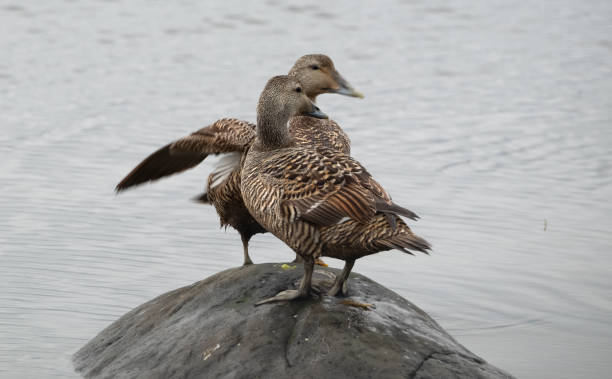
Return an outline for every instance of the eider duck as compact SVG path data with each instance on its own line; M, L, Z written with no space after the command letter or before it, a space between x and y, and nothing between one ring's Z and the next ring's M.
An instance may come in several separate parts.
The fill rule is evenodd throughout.
M257 110L256 139L245 157L241 174L241 190L244 203L255 220L267 230L283 241L304 260L304 274L298 290L287 290L256 304L307 297L310 293L314 262L318 257L325 256L345 260L345 267L329 290L328 295L346 294L346 282L356 259L385 250L398 249L411 254L415 251L427 252L430 248L429 243L414 234L399 216L417 219L414 213L393 203L384 188L376 182L361 164L343 152L324 146L298 145L285 126L289 119L296 114L307 112L313 117L324 117L304 93L303 87L297 79L289 76L276 76L269 80L259 99Z
M255 124L231 118L224 118L185 137L175 141L159 149L144 160L125 177L116 187L116 191L120 192L133 186L184 171L199 164L210 154L224 154L208 178L206 192L195 198L200 202L213 204L219 216L222 227L231 226L239 232L243 245L244 265L253 264L248 252L248 244L252 235L267 232L258 222L253 219L244 205L240 191L240 163L255 138ZM321 54L304 55L296 61L288 74L300 80L305 95L314 102L319 94L334 93L354 97L363 98L362 94L354 89L340 74L329 57ZM302 115L297 115L289 119L289 129L297 144L324 146L350 154L350 139L337 123L328 119L319 119Z

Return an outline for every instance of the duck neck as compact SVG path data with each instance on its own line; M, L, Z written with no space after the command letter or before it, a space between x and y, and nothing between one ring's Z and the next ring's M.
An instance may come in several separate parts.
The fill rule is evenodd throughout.
M288 145L291 143L292 139L289 132L287 124L290 118L288 115L283 115L279 117L273 118L264 113L265 114L258 115L257 120L257 137L261 146L267 150L279 149Z

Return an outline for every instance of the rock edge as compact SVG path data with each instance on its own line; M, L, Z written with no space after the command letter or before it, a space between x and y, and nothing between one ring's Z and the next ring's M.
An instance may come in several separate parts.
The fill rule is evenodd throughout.
M254 302L296 285L303 272L301 265L283 264L261 264L225 270L199 282L164 294L132 310L106 328L79 350L73 357L75 369L86 378L258 378L273 377L311 378L513 378L508 374L487 363L458 343L422 310L394 292L361 275L353 273L349 280L351 297L347 298L316 296L309 300L275 303L254 307ZM369 310L347 304L346 300L374 305L374 309ZM340 273L337 269L316 267L317 276L327 272Z

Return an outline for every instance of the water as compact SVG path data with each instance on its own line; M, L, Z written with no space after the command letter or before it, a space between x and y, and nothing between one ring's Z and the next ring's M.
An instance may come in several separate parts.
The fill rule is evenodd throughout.
M363 100L329 95L321 97L318 104L345 128L353 140L353 153L393 195L396 201L423 216L413 229L434 244L434 255L411 257L394 251L358 260L355 270L381 282L422 307L471 350L521 378L607 377L612 365L612 329L609 321L612 310L612 204L612 4L608 1L395 1L380 2L374 7L347 1L321 5L273 1L257 6L231 0L216 4L144 2L0 2L0 273L0 378L73 377L70 356L92 336L130 309L166 291L189 284L242 262L241 244L236 232L219 230L213 209L187 201L202 190L211 161L179 176L115 196L113 186L140 160L163 144L226 115L254 120L256 98L269 76L286 72L299 55L319 51L330 55L343 75L367 97ZM290 260L290 250L268 234L252 241L252 256L256 262Z

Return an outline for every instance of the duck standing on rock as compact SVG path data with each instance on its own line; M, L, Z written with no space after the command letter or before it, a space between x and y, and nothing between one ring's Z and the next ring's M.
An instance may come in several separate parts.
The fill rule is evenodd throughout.
M245 204L251 214L258 223L292 248L304 260L304 274L298 290L286 290L271 298L261 301L257 305L275 301L288 300L307 297L310 291L315 258L326 256L345 260L345 267L327 294L334 295L347 292L346 281L357 258L395 248L411 254L410 250L426 252L430 249L429 243L414 234L399 216L417 219L416 214L393 203L384 188L376 182L361 164L343 152L324 146L308 146L297 144L286 125L292 116L306 112L315 117L327 117L318 111L307 111L315 106L304 93L302 84L295 78L288 76L276 76L269 80L260 96L257 108L256 138L245 158L241 174L241 192Z
M159 149L144 160L125 177L116 187L116 191L120 192L133 186L174 174L196 166L210 154L222 154L222 157L208 179L206 192L196 198L200 202L213 204L220 218L221 226L231 226L240 233L243 245L244 265L253 264L248 252L248 242L253 235L267 232L249 213L244 204L240 190L240 180L241 162L255 138L255 124L231 118L225 118L171 143ZM354 89L339 73L328 56L320 54L304 55L296 61L288 74L300 80L305 95L314 102L319 94L335 93L353 97L363 98L362 94ZM350 139L335 121L324 119L319 119L303 115L297 115L289 119L289 128L296 144L324 146L350 155Z

